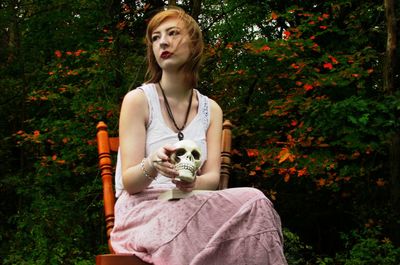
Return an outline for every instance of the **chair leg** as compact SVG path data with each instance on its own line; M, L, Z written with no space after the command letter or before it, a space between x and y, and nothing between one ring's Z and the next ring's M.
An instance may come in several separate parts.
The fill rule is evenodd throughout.
M96 258L96 265L150 265L150 264L143 261L136 256L135 255L127 254L105 254L101 255L97 255Z

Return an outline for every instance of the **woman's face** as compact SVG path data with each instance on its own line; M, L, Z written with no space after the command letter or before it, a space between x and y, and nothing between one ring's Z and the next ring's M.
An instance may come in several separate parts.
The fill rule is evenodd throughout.
M183 22L176 18L166 18L159 26L155 28L151 35L152 45L153 52L157 62L160 67L163 71L178 71L187 61L189 57L190 53L190 40Z

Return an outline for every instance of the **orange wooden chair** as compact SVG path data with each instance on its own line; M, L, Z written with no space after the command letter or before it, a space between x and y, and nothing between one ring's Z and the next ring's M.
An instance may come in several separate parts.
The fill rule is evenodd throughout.
M98 150L99 164L102 178L103 188L104 214L105 214L106 230L109 250L111 254L102 254L96 256L96 265L149 265L149 263L144 262L134 255L126 254L115 254L110 243L110 234L114 225L114 213L115 195L113 186L114 170L111 154L117 152L119 147L119 137L109 137L106 124L104 122L100 121L97 126L97 138ZM219 189L226 189L228 186L231 158L231 143L232 135L231 133L232 125L228 119L223 124L221 154L221 169Z

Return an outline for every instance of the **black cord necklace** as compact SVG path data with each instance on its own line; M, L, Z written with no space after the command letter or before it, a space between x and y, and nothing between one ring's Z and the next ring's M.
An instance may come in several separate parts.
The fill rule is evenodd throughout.
M159 85L164 99L168 114L173 123L175 127L178 131L178 137L179 141L183 140L184 139L184 135L182 132L186 125L190 111L192 102L193 93L193 89L191 89L191 96L190 96L188 108L186 114L185 120L183 125L180 129L177 125L172 112L168 101L164 91L162 87L160 82L158 83Z

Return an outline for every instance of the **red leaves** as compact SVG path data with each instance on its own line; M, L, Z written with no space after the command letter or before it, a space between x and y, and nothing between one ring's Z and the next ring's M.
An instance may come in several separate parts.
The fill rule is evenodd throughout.
M56 50L54 53L57 58L61 58L62 56L62 54L60 50Z
M330 63L324 63L323 66L323 68L330 70L332 70L333 69L333 65Z
M313 86L309 84L306 84L302 87L307 91L309 91L313 89L314 87Z
M87 51L80 49L77 50L73 52L71 51L67 51L64 53L68 56L72 56L73 55L77 57L79 57L82 53L86 53ZM62 58L62 52L60 50L56 50L54 53L57 59L58 58Z
M283 32L283 35L284 39L287 39L291 36L291 32L286 30Z
M291 67L295 69L299 69L300 67L300 66L294 63L293 64L292 62Z
M263 45L261 49L259 50L262 51L268 51L272 49L267 45Z
M40 131L39 130L35 130L33 134L33 138L36 139L40 136Z
M328 58L331 59L332 63L334 64L338 64L339 63L336 58L330 55L328 55Z
M259 151L256 149L246 149L246 150L248 157L257 157L259 155Z

